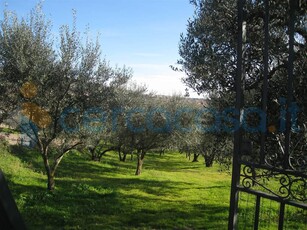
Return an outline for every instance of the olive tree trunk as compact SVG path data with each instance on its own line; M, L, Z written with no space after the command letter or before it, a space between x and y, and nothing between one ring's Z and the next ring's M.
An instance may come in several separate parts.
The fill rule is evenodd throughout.
M145 152L138 152L137 155L137 166L135 175L140 175L142 170L143 162L144 162Z

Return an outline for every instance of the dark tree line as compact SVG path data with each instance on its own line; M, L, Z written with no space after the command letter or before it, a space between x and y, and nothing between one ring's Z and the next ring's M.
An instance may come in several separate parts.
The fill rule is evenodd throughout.
M186 34L181 35L179 53L181 57L178 61L180 68L173 68L178 71L183 71L186 75L183 82L197 92L206 94L212 103L207 106L218 111L222 111L229 107L234 105L235 86L234 81L236 73L238 27L237 22L237 0L228 1L212 0L190 0L195 7L194 16L188 22ZM287 79L289 64L289 41L290 3L286 0L279 1L269 1L269 45L268 68L268 90L267 121L263 131L267 133L268 144L265 149L270 153L278 152L282 155L284 148L283 111L292 108L285 108L285 101L288 85ZM261 108L262 84L264 69L264 22L265 18L264 1L260 0L246 0L244 6L243 54L244 72L245 76L243 81L244 95L241 95L244 100L246 107L256 107ZM306 43L307 35L306 26L307 20L306 11L307 5L306 1L297 1L295 20L294 61L293 105L295 109L293 117L298 117L293 122L291 137L291 153L302 162L307 162L304 153L306 149L306 120L306 88L307 84L306 77ZM245 138L250 141L252 152L259 152L258 145L260 141L259 133L246 132ZM223 130L211 134L224 143L231 142L231 135ZM256 115L252 115L247 118L249 126L255 126L260 119ZM235 114L229 112L227 120L222 119L221 123L230 122ZM278 162L278 155L273 161ZM232 121L230 125L236 125ZM249 156L253 159L253 153Z

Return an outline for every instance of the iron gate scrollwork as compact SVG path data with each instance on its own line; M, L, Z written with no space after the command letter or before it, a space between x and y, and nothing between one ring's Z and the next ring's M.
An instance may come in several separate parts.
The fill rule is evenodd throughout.
M261 99L259 105L266 115L264 131L250 134L241 127L234 132L234 146L232 170L232 179L228 229L238 229L239 198L240 194L249 194L255 198L253 224L253 229L259 229L261 206L261 201L265 199L276 202L279 207L278 230L284 229L285 217L285 210L288 205L307 211L307 147L306 108L299 109L298 103L307 100L306 95L300 95L296 88L299 80L302 87L307 87L306 81L295 78L299 75L306 75L306 61L304 66L300 66L298 56L301 49L306 52L306 29L307 25L306 18L306 11L307 5L306 1L294 0L286 0L278 2L285 8L280 8L278 17L275 8L279 7L277 1L269 0L256 1L248 0L238 0L238 13L237 64L237 74L235 78L236 98L236 108L239 112L236 118L241 121L246 108L250 104L245 99L246 93L245 84L249 77L246 69L253 56L253 39L248 38L250 29L256 29L248 26L257 14L261 22L262 37L257 39L262 41L262 57L261 73L258 77L261 81ZM284 69L280 72L284 79L283 98L276 102L272 102L273 98L271 91L275 90L272 76L281 69ZM284 34L286 52L277 58L273 56L274 50L282 49L278 44L274 44L274 37L277 33L277 22L285 24L279 32ZM246 153L243 144L247 142L254 142L253 148ZM277 113L272 103L278 104L281 109ZM257 11L252 12L249 7L252 7L257 4ZM285 62L279 61L279 57L283 58ZM304 28L297 28L298 23ZM257 75L256 71L250 73Z

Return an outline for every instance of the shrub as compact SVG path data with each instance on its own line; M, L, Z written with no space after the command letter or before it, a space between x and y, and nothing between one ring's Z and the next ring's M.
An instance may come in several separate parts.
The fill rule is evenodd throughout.
M8 140L7 142L5 135L4 137L4 135L0 135L0 149L4 150L8 150L9 146Z

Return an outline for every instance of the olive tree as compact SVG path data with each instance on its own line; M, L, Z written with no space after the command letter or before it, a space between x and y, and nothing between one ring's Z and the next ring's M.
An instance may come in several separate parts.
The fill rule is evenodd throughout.
M237 60L237 0L190 0L195 7L194 17L188 21L186 34L182 34L180 39L179 52L181 58L177 63L180 67L174 70L185 72L186 76L183 80L187 85L199 93L204 93L208 95L217 94L222 105L224 98L228 98L232 105L234 104L234 94L236 90L234 81L237 70L236 64ZM277 152L282 153L281 143L284 138L284 132L281 121L284 117L280 111L285 109L284 98L287 98L287 90L288 86L287 77L289 65L288 59L289 55L289 15L290 5L288 0L270 1L269 31L268 82L268 108L266 112L266 126L263 130L268 137L267 151L272 153ZM246 106L261 108L262 87L264 64L263 58L264 54L264 20L265 16L264 1L258 1L246 0L244 8L244 18L245 30L243 44L244 81L242 83L244 90L243 98ZM300 3L296 10L294 34L294 62L293 103L298 107L296 128L292 129L291 139L292 139L291 149L297 148L296 152L302 157L304 150L299 150L298 146L304 142L302 136L305 136L306 108L306 42L307 37L306 28L306 1L296 1ZM257 144L253 147L258 146L261 135L249 133L244 137ZM255 117L251 117L255 125ZM279 160L274 158L275 163ZM259 151L254 148L254 152Z
M75 148L83 142L76 130L84 124L84 114L94 101L101 102L111 90L119 85L130 77L126 69L112 70L108 65L106 61L102 59L99 42L94 42L88 39L84 43L76 27L75 19L72 27L66 26L61 26L57 44L52 40L51 25L45 18L40 5L32 12L29 19L19 18L13 12L4 12L4 19L1 23L0 44L1 66L0 64L1 85L7 92L6 97L1 99L1 108L6 104L20 107L20 113L22 118L20 122L22 131L29 135L35 143L42 157L48 180L47 190L55 190L55 173L62 159L71 149ZM21 94L14 94L12 90Z
M144 94L147 91L142 87L138 87L135 89L129 90L124 93L125 97L123 97L121 102L125 101L128 103L120 103L121 106L116 109L113 115L113 120L114 124L113 128L114 136L113 143L117 143L119 154L123 153L124 157L129 153L135 152L137 159L137 165L135 174L140 176L146 154L157 149L163 148L168 145L172 131L172 126L168 108L166 107L165 98L156 96L150 93Z

